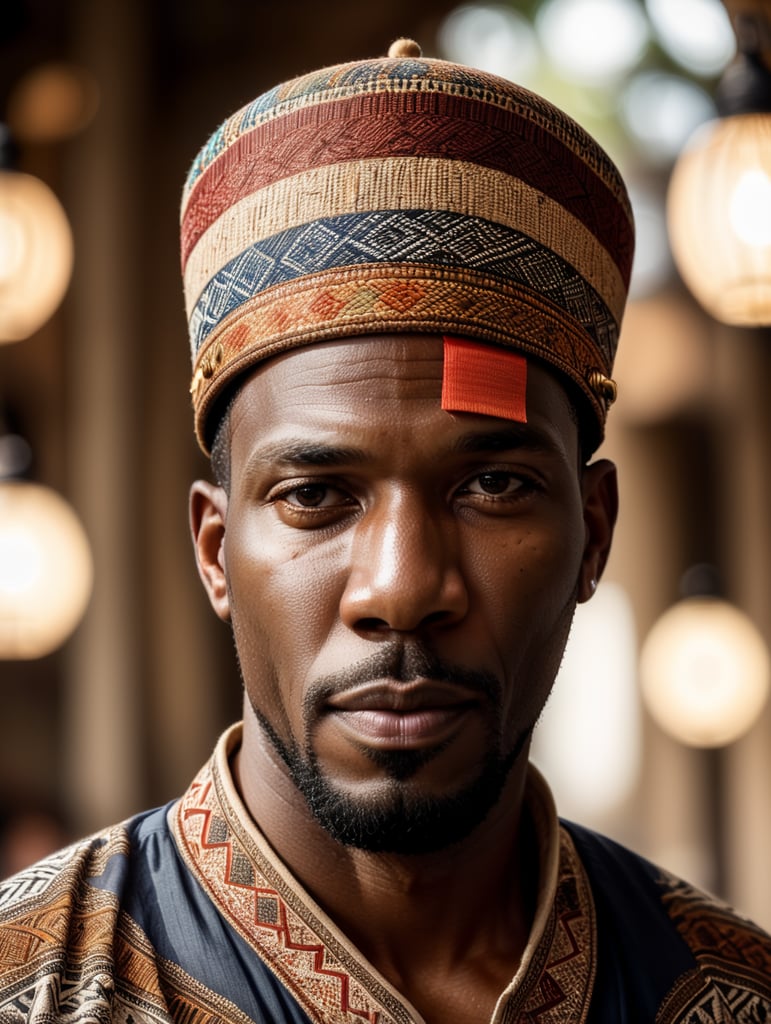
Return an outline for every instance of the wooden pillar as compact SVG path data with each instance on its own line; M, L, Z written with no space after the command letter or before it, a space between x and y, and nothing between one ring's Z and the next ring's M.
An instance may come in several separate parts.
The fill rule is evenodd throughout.
M89 830L112 822L139 808L142 798L141 686L138 613L137 547L139 540L135 467L137 426L141 414L137 400L136 285L137 210L132 175L138 138L136 113L141 89L141 66L137 60L140 6L125 0L100 5L81 0L73 17L76 56L94 73L101 91L100 109L93 123L73 147L72 172L68 201L75 230L75 272L72 282L68 395L71 431L69 442L71 493L89 534L95 561L95 588L88 613L72 644L67 667L64 719L64 800L76 831Z
M725 327L718 337L718 368L720 415L721 510L723 521L723 564L729 598L747 613L771 645L771 473L771 407L768 402L771 385L771 330L732 330ZM724 797L721 826L727 859L727 899L767 928L771 928L771 739L771 704L753 730L723 753Z

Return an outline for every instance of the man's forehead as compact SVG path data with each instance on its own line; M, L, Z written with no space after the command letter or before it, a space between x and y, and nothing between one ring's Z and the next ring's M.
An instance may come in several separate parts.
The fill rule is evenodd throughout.
M443 372L443 339L441 335L425 334L394 334L379 336L346 337L316 342L291 350L267 362L257 369L255 376L275 379L280 374L290 378L295 375L305 383L311 384L332 374L342 382L355 382L364 378L384 377L407 380L411 379L433 381L440 380Z
M503 353L506 359L523 360L526 374L516 367L528 395L517 396L511 410L499 407L494 400L496 387L504 395L508 386L495 347L479 345L477 375L471 386L457 385L455 402L447 402L449 361L451 373L464 373L469 367L452 361L455 352L444 337L433 335L396 335L379 338L368 336L317 343L295 349L261 365L246 378L233 403L231 428L235 431L243 420L248 421L247 432L284 419L288 422L317 416L321 423L356 408L371 421L399 414L399 402L428 401L432 407L465 424L476 418L483 423L497 421L527 424L526 407L542 428L553 420L561 432L565 422L576 423L569 397L559 376L537 360L526 360L514 353ZM484 400L490 391L494 401L488 406ZM488 351L493 357L485 364Z

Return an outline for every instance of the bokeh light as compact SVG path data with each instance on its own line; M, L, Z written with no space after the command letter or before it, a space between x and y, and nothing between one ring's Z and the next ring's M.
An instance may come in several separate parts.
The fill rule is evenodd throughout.
M746 615L726 601L709 597L693 597L679 602L657 621L643 645L640 664L642 691L650 712L662 729L684 744L702 747L723 747L739 738L755 723L767 699L769 687L769 653L762 636Z
M544 771L554 789L558 804L565 815L591 821L616 810L631 794L638 781L641 767L641 720L637 681L637 644L633 613L628 595L621 585L606 581L600 585L590 602L578 606L562 665L551 696L534 736L533 758Z
M699 125L716 116L715 104L706 92L693 82L672 74L658 71L645 71L632 76L621 96L620 107L624 123L630 133L646 152L648 158L667 164L673 160Z
M15 86L8 101L7 120L15 138L28 142L56 142L69 138L83 130L93 120L99 105L99 89L95 78L83 68L64 62L52 62L35 67L22 77Z
M629 190L635 221L636 238L634 263L630 288L630 298L636 299L650 295L663 285L671 277L672 267L667 231L664 203L657 191L644 183L630 183Z
M659 42L669 55L682 66L694 74L710 77L718 75L732 59L736 51L736 41L726 8L719 0L646 0L646 8Z
M18 341L31 335L48 320L59 305L69 283L73 260L73 243L69 223L61 205L51 189L35 176L8 170L0 170L0 342Z
M645 49L648 39L648 24L643 11L634 0L545 0L536 17L536 26L541 43L555 65L577 80L597 85L607 84L630 70L639 60Z
M771 115L758 113L732 116L702 124L680 155L671 178L668 196L668 222L673 255L685 283L703 307L721 322L744 325L771 325Z
M448 59L478 68L524 84L533 73L540 59L539 49L533 29L525 18L510 8L499 5L464 5L451 12L441 24L438 35L440 49Z
M92 562L90 548L82 526L69 504L51 488L23 481L0 480L0 659L24 659L40 657L51 652L64 642L79 622L89 599L92 583Z

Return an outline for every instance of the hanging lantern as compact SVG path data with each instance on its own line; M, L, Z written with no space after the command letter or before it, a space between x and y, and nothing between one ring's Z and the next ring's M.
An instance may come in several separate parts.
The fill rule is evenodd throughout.
M73 259L73 246L70 226L60 203L50 188L37 178L8 168L6 157L0 164L0 342L16 341L30 336L48 320L62 300L70 279ZM7 139L0 139L4 155L9 151Z
M73 631L83 615L90 595L92 582L92 563L89 545L79 520L67 502L50 488L20 480L0 479L0 659L26 659L40 657L58 648Z
M769 653L761 634L745 614L729 603L716 597L699 596L684 599L670 609L657 621L646 640L641 653L640 672L643 697L654 720L668 733L680 742L697 747L720 747L739 739L757 720L768 697L770 669Z
M669 188L667 211L672 253L683 280L698 301L712 316L725 323L747 326L771 325L771 75L759 52L760 41L769 31L769 26L745 15L736 20L740 56L727 70L718 88L717 105L725 116L701 126L688 142L673 170Z

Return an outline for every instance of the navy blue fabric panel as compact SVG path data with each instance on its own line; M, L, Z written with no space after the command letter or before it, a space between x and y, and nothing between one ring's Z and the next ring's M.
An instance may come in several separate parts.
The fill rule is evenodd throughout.
M266 1024L311 1024L308 1017L293 997L251 948L221 915L180 857L168 826L166 806L138 816L127 825L132 847L129 863L115 864L111 862L102 878L91 882L120 894L123 909L145 933L159 956L179 965L184 971L211 990L227 998L254 1021Z
M658 869L649 862L612 841L575 824L562 822L572 837L591 884L597 915L598 945L598 967L588 1024L653 1024L662 1002L680 976L696 967L695 959L667 914L661 899L662 891L657 881Z

